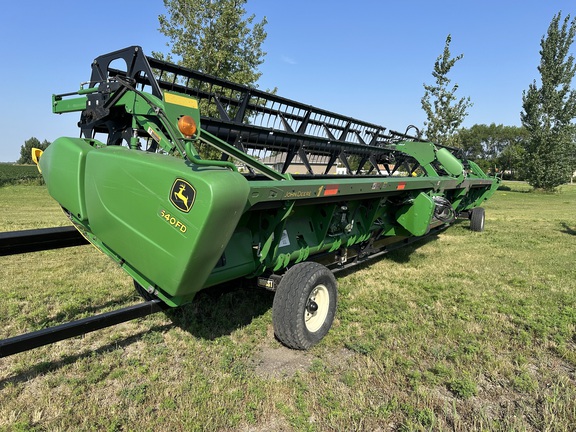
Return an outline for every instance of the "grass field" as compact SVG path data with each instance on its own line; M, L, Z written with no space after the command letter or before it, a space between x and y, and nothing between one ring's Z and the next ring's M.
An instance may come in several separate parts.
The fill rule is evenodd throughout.
M8 163L0 163L0 186L11 184L19 184L26 183L41 184L42 180L37 168L35 165L19 165Z
M159 314L0 360L0 431L182 431L203 430L226 431L437 431L574 431L576 419L576 187L566 186L557 194L528 193L527 185L510 183L486 204L486 232L471 232L464 220L436 237L398 251L356 271L338 275L340 297L335 325L323 342L306 353L287 350L274 339L271 318L272 294L240 284L200 295L196 302L180 310ZM0 258L0 339L138 302L130 279L91 246ZM8 186L0 188L0 231L67 224L65 218L41 186Z

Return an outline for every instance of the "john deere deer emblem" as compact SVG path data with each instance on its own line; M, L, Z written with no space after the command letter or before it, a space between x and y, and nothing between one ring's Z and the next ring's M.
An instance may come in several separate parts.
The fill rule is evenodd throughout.
M171 189L170 196L170 200L175 207L184 212L187 213L189 212L194 202L195 198L195 190L187 181L180 179L176 179Z

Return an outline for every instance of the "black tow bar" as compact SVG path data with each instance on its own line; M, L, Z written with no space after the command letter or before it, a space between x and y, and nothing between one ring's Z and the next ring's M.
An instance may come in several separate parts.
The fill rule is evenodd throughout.
M115 325L124 322L165 310L169 308L165 303L158 299L155 299L135 305L109 312L51 327L2 340L0 340L0 358L6 357L11 355L70 338Z
M89 242L71 225L66 227L57 227L28 230L5 232L0 233L0 256L4 256L32 252L83 245Z

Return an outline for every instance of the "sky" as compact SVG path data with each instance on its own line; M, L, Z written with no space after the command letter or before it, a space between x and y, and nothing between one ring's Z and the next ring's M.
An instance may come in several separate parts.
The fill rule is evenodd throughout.
M432 72L435 60L443 51L447 34L453 38L450 47L452 57L463 54L448 76L458 85L457 97L470 97L473 104L462 126L494 123L519 127L523 93L534 80L539 81L540 43L555 13L576 16L576 2L572 0L485 0L479 1L425 0L358 0L354 1L328 0L248 0L245 9L259 21L266 16L267 37L263 47L267 54L260 68L262 75L257 85L263 90L277 87L277 95L403 132L410 123L422 128L426 117L420 102L424 92L423 84L433 84ZM0 13L0 162L13 162L19 158L21 145L31 137L52 142L60 136L79 136L77 125L79 113L56 115L51 112L51 95L75 91L90 77L90 65L94 57L132 45L141 45L145 53L156 51L169 53L168 39L159 32L158 15L166 13L163 0L134 0L86 2L63 0L53 2L20 0L5 2Z

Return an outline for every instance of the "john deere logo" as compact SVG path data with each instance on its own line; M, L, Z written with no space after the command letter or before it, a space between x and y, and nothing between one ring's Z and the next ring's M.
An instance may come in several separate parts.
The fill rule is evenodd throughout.
M194 202L195 198L195 190L187 181L180 179L176 179L171 189L170 196L170 200L175 207L184 212L187 213L189 212Z

